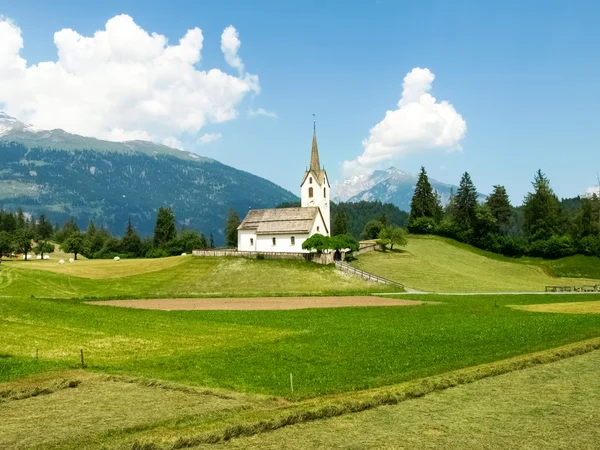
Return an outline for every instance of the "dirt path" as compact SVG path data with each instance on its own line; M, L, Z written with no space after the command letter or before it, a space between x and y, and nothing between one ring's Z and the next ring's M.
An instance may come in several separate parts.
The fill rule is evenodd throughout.
M391 299L372 296L341 296L339 297L277 297L255 298L202 298L117 300L87 302L88 304L159 310L285 310L315 308L327 308L369 306L401 306L420 305L421 301Z

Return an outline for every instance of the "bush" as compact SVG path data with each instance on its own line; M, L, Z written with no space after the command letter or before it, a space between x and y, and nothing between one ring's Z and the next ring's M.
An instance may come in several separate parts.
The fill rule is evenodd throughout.
M435 230L436 224L434 219L430 217L420 217L413 220L409 221L408 228L409 232L415 234L433 234Z
M160 258L169 256L168 254L164 249L160 248L153 248L148 251L145 256L147 258Z
M529 255L552 259L556 259L572 255L576 253L576 249L571 238L567 236L557 236L555 235L546 240L538 240L531 243L529 250Z
M529 251L529 247L527 242L525 239L516 237L504 237L503 242L503 247L501 253L505 255L505 256L518 257L525 255Z
M434 234L454 239L457 235L459 230L457 226L450 220L444 220L435 226Z
M256 259L259 260L265 260L265 255L261 253L260 253L256 255Z
M583 238L579 240L576 247L577 247L578 252L590 256L600 256L600 237L591 235Z

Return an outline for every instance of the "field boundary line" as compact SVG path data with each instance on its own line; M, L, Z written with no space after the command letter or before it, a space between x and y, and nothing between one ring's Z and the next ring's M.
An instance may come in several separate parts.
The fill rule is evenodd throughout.
M444 373L399 384L365 391L331 395L304 401L292 406L287 406L266 412L263 419L242 420L225 425L219 430L188 436L181 436L170 441L135 440L131 450L153 449L178 449L194 447L203 444L214 444L240 437L246 437L283 428L292 425L340 416L376 408L380 406L393 405L409 400L419 398L431 393L443 391L453 387L470 384L477 381L537 366L551 363L592 352L600 349L600 337L590 339L542 351Z

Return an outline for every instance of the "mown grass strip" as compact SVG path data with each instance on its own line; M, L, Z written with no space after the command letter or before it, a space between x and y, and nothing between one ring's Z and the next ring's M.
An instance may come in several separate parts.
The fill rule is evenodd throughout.
M64 379L55 381L48 385L44 386L36 386L20 388L13 388L0 390L0 403L11 401L20 400L45 395L51 394L60 390L74 388L78 387L83 382L80 380L71 380Z
M480 380L540 365L554 362L600 349L600 337L569 345L482 365L408 382L395 386L348 394L324 397L313 401L302 402L296 405L275 410L275 416L272 410L265 413L266 418L227 424L215 431L189 436L181 436L169 442L135 441L132 446L132 450L153 450L190 448L198 445L217 443L240 437L246 437L296 424L320 420L363 411L385 405L394 405L407 400L423 397L428 394L471 383Z

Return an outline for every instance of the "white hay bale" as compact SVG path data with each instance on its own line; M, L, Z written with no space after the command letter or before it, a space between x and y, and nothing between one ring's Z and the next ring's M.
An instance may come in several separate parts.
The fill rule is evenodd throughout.
M49 260L50 258L50 256L48 255L44 255L43 259L45 260Z
M25 255L24 253L23 257L24 261L25 259L30 260L32 259L32 255L29 254Z
M115 256L114 259L114 261L120 261L120 257L119 256Z
M69 260L69 263L73 263L74 261L73 257L72 259L71 257Z
M62 258L59 262L59 264L64 264L65 262Z
M42 256L41 255L37 255L36 259L39 260L43 259L42 258Z
M185 256L188 254L184 252L184 253L181 254L181 256Z

